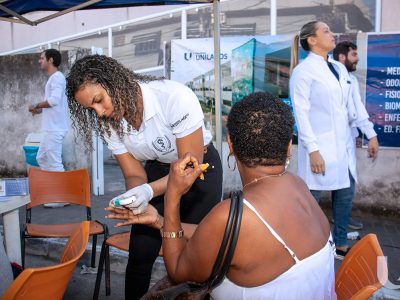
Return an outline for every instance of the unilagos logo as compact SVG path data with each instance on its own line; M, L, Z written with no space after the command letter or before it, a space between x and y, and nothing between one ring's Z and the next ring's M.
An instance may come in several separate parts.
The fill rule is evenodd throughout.
M184 59L188 61L192 59L192 53L191 52L189 53L184 53Z
M184 54L184 58L186 61L195 60L197 61L202 60L204 61L205 60L209 61L214 59L214 55L213 53L199 52L194 53L190 52L185 52ZM226 53L221 53L220 55L220 59L223 60L227 60L228 58L228 54Z

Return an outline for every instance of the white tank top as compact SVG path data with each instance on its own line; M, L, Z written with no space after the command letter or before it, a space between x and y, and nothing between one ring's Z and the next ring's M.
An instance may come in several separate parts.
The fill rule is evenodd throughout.
M331 235L325 246L319 251L304 259L299 260L295 254L275 231L261 216L257 211L248 201L244 199L244 204L255 213L272 234L283 246L293 258L295 263L291 268L273 280L265 284L254 287L242 287L235 284L227 278L216 288L212 291L211 295L212 299L230 300L241 299L247 299L251 300L262 299L277 299L294 300L305 299L326 300L337 299L334 287L335 274L334 267L334 246Z

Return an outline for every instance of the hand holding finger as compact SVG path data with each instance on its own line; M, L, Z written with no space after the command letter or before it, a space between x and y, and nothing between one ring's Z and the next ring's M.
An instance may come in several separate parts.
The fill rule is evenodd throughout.
M104 210L111 212L105 217L108 219L113 219L124 220L121 222L117 223L116 227L135 224L141 224L148 225L154 227L157 225L155 224L160 217L157 210L151 204L145 207L141 207L143 210L141 214L135 214L129 209L121 209L112 207L108 207Z
M192 167L197 167L199 163L198 162L197 158L190 153L188 152L179 160L178 161L179 168L183 170L187 169L188 164L189 165Z
M194 182L197 178L202 172L197 159L192 155L190 153L186 153L184 156L171 164L170 172L168 182L168 189L179 195L185 194L190 188Z

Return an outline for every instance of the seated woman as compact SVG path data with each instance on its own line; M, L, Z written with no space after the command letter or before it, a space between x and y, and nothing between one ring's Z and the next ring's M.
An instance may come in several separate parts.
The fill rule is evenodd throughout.
M243 185L244 205L243 216L237 246L226 278L222 284L213 290L212 297L217 299L336 299L334 288L334 252L328 221L303 181L292 173L286 171L290 156L293 127L294 122L289 107L280 100L267 93L254 93L233 106L228 118L228 142L231 155L235 157ZM192 281L204 283L209 277L220 246L229 212L230 203L229 199L218 204L203 220L199 225L181 224L179 215L180 199L195 181L201 172L197 159L189 153L186 156L172 164L165 199L164 218L159 217L154 208L149 207L145 214L133 216L129 210L108 208L111 213L107 218L124 219L117 226L135 223L147 224L166 232L178 232L183 228L186 238L163 238L164 259L169 276L176 282ZM194 168L187 168L187 163L192 163Z

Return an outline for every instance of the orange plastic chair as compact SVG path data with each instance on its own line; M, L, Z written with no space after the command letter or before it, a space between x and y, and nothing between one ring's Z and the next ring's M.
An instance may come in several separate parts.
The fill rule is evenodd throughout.
M26 223L21 233L22 263L24 266L25 258L25 238L65 238L70 236L74 230L78 227L79 223L60 224L36 224L32 223L32 208L46 203L55 202L65 202L86 207L86 220L90 222L90 229L89 233L92 238L92 249L91 266L95 267L97 235L103 234L105 239L108 234L108 229L106 225L98 221L91 221L91 214L90 189L90 182L87 170L83 169L61 172L41 170L37 168L31 168L29 171L29 180L30 198L31 202L26 207Z
M59 264L49 267L25 269L16 279L6 291L1 300L22 300L51 299L53 300L62 299L77 263L77 262L84 253L88 242L90 222L86 221L80 223L69 239L69 240L65 247Z
M354 245L343 261L338 272L337 271L335 286L338 300L366 300L376 291L383 286L378 279L378 257L384 255L377 238L375 234L368 234Z
M103 243L100 255L98 269L96 278L95 287L93 298L93 300L97 300L99 297L99 293L102 276L104 264L105 266L105 276L106 296L109 296L111 293L110 270L110 265L109 248L112 247L128 252L129 250L129 245L131 232L120 232L122 233L117 233L109 236ZM162 247L159 252L159 256L162 256Z

